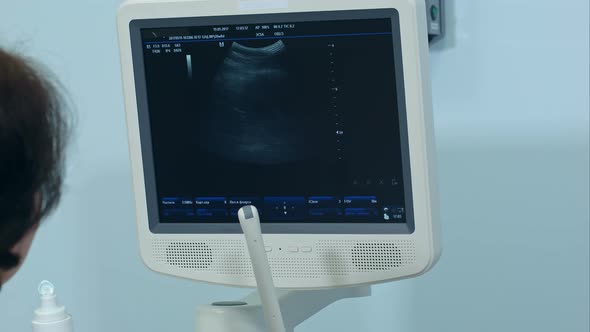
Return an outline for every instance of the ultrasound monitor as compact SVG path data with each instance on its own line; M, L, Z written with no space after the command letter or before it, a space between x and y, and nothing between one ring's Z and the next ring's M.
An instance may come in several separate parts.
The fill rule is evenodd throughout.
M253 1L132 2L121 7L118 21L138 227L142 258L154 271L209 282L241 286L255 285L236 212L244 205L255 205L260 213L267 253L277 287L310 288L342 286L391 280L420 274L431 267L438 257L436 199L433 168L431 112L427 60L427 35L420 1L399 0L365 3L361 1L299 1L267 8Z

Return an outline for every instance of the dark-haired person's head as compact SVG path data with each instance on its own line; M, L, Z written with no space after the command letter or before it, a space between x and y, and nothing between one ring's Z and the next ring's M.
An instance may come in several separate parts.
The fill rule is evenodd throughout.
M64 149L68 127L58 86L42 71L25 58L0 49L0 286L13 276L21 265L28 251L40 221L55 208L61 198L64 164Z

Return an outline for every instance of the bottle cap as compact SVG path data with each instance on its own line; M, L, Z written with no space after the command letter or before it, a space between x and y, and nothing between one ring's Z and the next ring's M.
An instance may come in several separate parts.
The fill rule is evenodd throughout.
M58 305L54 286L51 282L44 280L39 284L38 288L41 304L39 308L35 310L35 317L33 322L44 324L64 321L70 318L64 306Z

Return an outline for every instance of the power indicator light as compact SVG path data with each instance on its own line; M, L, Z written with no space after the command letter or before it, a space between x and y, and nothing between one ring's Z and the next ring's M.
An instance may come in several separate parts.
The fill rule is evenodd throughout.
M439 8L435 5L432 5L430 9L431 20L432 19L434 21L438 19L439 12Z

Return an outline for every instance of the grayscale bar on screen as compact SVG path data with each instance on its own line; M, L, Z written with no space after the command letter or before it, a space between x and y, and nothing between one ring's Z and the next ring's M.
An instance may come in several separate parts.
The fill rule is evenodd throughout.
M187 78L190 80L192 80L192 59L190 54L188 55L186 55L187 69Z

